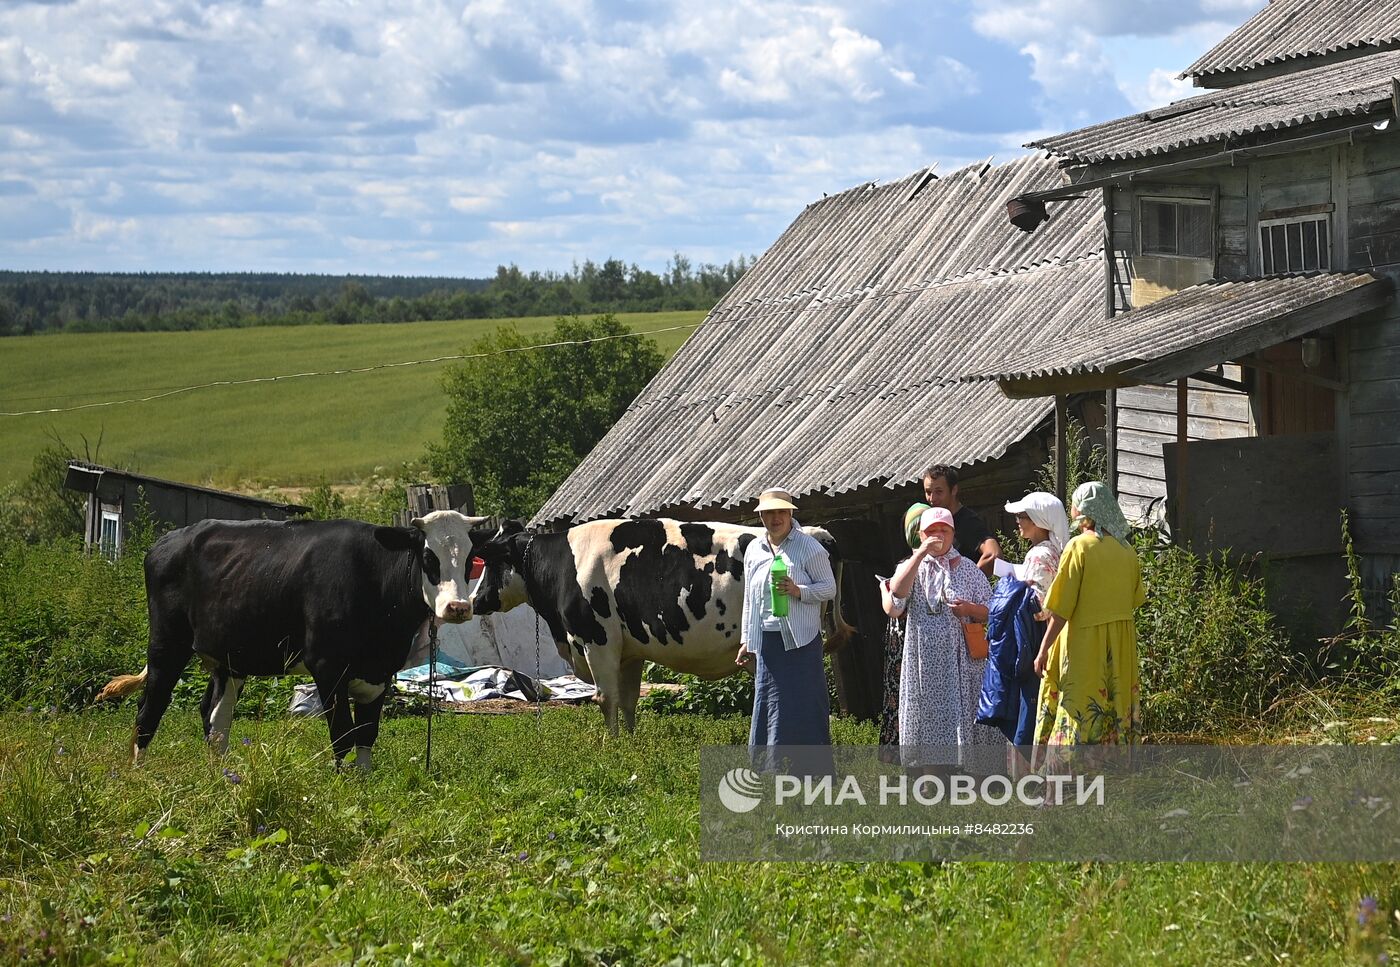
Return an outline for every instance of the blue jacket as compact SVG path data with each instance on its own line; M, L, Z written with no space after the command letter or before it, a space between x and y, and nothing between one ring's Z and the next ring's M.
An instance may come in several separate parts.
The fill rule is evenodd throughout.
M976 718L978 724L997 726L1005 722L1014 728L1020 716L1021 686L1028 676L1034 677L1033 665L1041 640L1041 631L1034 618L1042 608L1033 586L1008 575L998 581L988 605L987 633L989 652Z

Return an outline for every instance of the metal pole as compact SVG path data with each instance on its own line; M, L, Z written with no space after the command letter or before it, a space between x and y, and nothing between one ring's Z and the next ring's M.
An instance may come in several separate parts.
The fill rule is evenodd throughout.
M432 733L435 708L435 672L438 636L436 621L430 616L429 621L430 630L429 647L429 678L427 740L425 759L425 773L431 774Z

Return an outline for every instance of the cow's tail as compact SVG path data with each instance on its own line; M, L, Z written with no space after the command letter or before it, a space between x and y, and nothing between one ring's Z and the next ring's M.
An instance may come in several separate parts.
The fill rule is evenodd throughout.
M122 699L145 688L148 675L148 666L143 668L139 674L118 676L107 683L96 696L95 702Z
M831 609L832 629L827 636L824 648L826 653L837 652L847 645L858 629L845 621L842 615L842 590L844 563L838 560L833 568L836 581L836 595L832 602Z

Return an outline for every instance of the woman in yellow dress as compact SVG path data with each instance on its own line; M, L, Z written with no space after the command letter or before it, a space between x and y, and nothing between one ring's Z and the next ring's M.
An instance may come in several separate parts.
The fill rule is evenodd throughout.
M1035 742L1056 745L1125 744L1141 742L1138 648L1133 613L1146 599L1140 564L1128 541L1128 525L1110 489L1101 482L1082 484L1073 494L1071 516L1081 532L1067 543L1045 604L1051 618L1033 667L1042 677L1035 733Z

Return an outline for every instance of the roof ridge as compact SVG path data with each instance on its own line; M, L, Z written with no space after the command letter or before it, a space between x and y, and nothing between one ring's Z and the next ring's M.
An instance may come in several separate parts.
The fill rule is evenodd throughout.
M1215 76L1247 71L1296 59L1324 56L1341 51L1370 46L1383 50L1400 43L1400 27L1395 26L1400 4L1397 0L1371 0L1366 4L1358 4L1351 0L1273 0L1232 31L1179 74L1178 78Z

